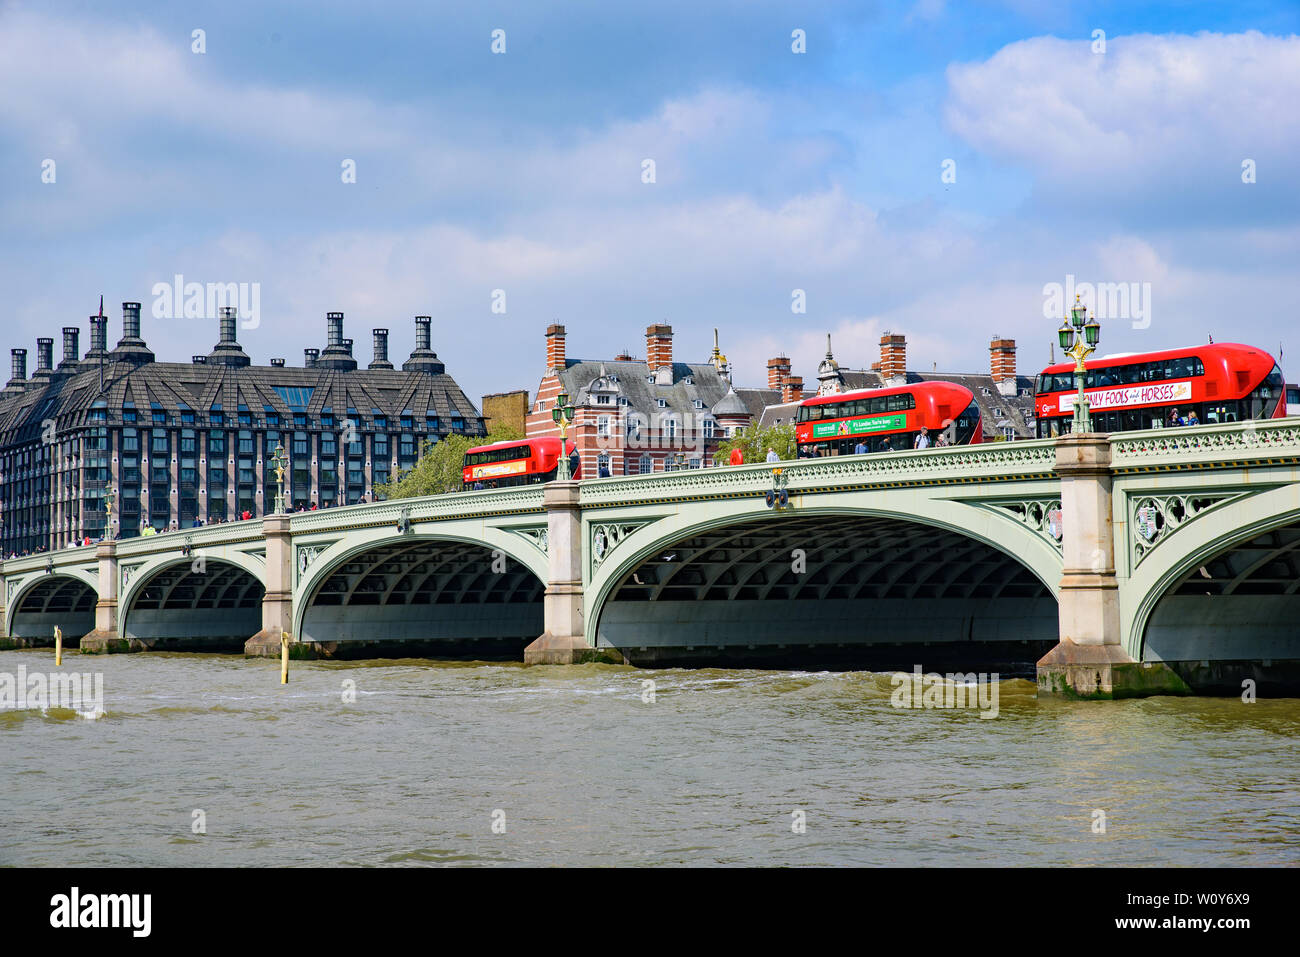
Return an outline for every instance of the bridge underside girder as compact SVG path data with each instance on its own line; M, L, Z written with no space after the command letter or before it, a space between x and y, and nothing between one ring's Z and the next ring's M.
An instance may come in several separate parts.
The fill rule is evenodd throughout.
M210 559L201 571L194 571L189 562L160 571L154 575L132 601L125 616L124 629L126 638L140 641L151 650L240 652L246 641L261 628L264 587L250 573L234 565Z
M402 546L377 548L351 557L323 580L303 614L301 640L326 645L331 654L428 654L441 657L486 657L518 659L521 649L544 631L542 599L544 586L530 570L516 560L480 544L449 541L424 541Z
M54 645L54 627L60 627L66 643L74 643L94 628L95 589L80 580L65 576L54 575L34 586L23 597L12 619L11 637L24 640L28 645Z
M600 613L597 638L600 647L617 648L632 663L770 660L813 664L838 662L898 667L975 657L1005 663L1028 673L1036 659L1057 641L1057 604L1049 589L1017 560L981 541L935 527L891 518L861 516L772 517L711 530L659 551L622 579Z
M1242 668L1267 674L1270 683L1290 676L1295 685L1300 682L1300 523L1272 530L1229 549L1193 569L1167 589L1148 621L1143 642L1143 661L1164 661L1183 674L1188 683L1197 687L1226 683L1239 692Z

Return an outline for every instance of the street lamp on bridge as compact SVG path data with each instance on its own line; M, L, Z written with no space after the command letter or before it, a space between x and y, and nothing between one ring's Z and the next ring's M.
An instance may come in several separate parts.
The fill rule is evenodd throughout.
M277 493L274 505L274 512L279 515L285 511L284 488L284 476L288 463L288 459L282 444L278 443L271 459L271 465L275 468L277 479Z
M1076 294L1076 302L1072 308L1069 321L1063 323L1058 332L1060 345L1067 355L1076 360L1075 376L1077 383L1077 390L1072 431L1077 434L1091 432L1089 404L1084 392L1086 373L1085 358L1094 352L1098 343L1100 327L1095 318L1086 320L1086 311Z
M114 538L113 529L113 507L116 497L116 492L113 486L109 485L104 491L103 499L106 518L103 539L110 542Z
M569 405L569 395L565 392L561 392L556 398L556 402L552 412L553 421L557 424L560 430L561 445L558 477L560 481L568 481L571 477L567 447L567 426L573 421L576 411L574 407Z

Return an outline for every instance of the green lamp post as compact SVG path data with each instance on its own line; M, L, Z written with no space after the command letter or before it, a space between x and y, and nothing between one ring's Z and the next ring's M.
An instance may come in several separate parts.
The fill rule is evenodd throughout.
M285 511L284 488L284 478L286 469L289 463L288 457L282 445L278 443L271 459L271 464L276 471L277 483L277 493L274 508L275 514L281 514Z
M556 398L556 402L552 412L553 421L557 424L560 430L561 446L558 477L560 481L568 481L571 477L567 447L567 427L574 419L577 410L569 404L569 395L565 392L561 392Z
M1085 359L1095 351L1099 338L1100 326L1095 319L1086 319L1086 311L1076 295L1076 304L1072 307L1069 321L1063 323L1058 332L1060 344L1065 353L1076 361L1075 375L1077 384L1077 395L1074 407L1073 432L1078 434L1092 431L1089 409L1089 404L1084 392L1086 374Z

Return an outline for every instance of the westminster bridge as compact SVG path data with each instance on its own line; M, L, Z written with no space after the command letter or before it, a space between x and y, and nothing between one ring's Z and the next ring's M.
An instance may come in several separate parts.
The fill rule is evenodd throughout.
M351 506L192 529L9 560L0 565L0 648L51 643L55 626L84 651L219 650L278 655L284 638L295 656L415 655L512 658L545 665L607 659L637 665L734 665L958 669L994 664L1007 673L1037 671L1040 692L1104 697L1203 690L1240 694L1243 681L1296 694L1300 670L1300 420L1279 420L724 467L460 493Z

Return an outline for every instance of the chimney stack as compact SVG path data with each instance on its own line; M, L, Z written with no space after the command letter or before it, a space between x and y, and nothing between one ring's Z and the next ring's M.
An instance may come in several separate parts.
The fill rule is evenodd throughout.
M90 317L91 332L90 347L86 355L86 359L103 359L107 354L107 317L96 315Z
M416 330L416 346L409 358L402 366L402 371L418 371L433 374L441 374L445 372L445 365L439 361L437 355L431 350L431 316L415 316Z
M236 329L237 315L235 307L224 306L219 308L219 344L232 344L236 342Z
M546 328L546 366L548 370L554 370L563 371L566 367L566 331L564 325L552 324Z
M140 316L140 302L122 302L123 314L123 341L134 340L139 340L141 331Z
M350 347L351 340L343 339L343 326L344 314L340 312L327 312L327 344L325 349L319 353L315 363L315 367L346 371L355 370L357 366L356 360L352 357Z
M904 335L897 335L887 332L880 338L880 373L887 382L892 379L906 377L906 343Z
M239 367L251 366L251 359L246 355L237 341L237 308L232 306L221 306L218 311L219 327L219 341L208 358L208 363Z
M114 350L114 359L139 364L154 362L154 354L149 350L141 337L140 302L123 302L123 336Z
M286 361L284 358L272 358L270 361L271 366L274 368L284 368Z
M991 377L1001 393L1014 395L1016 387L1016 340L994 337L990 345Z
M79 327L63 327L63 358L59 365L59 372L75 372L79 362Z
M372 370L379 369L392 370L395 366L388 360L388 342L389 330L385 328L373 328L372 332L373 338L373 360L367 367Z
M665 324L654 324L647 327L646 333L647 351L647 365L650 372L656 376L660 384L672 385L672 367L673 363L672 348L672 326Z
M778 356L768 360L767 364L768 376L768 389L780 390L791 372L791 363L788 357Z
M304 348L304 368L316 368L320 350L313 348Z
M52 373L53 369L53 338L37 338L38 352L37 367L34 372L34 376Z
M22 348L13 348L11 352L11 379L6 385L5 392L21 392L26 386L27 350Z
M801 376L790 376L783 380L780 386L782 403L791 403L800 402L803 397L803 380Z

